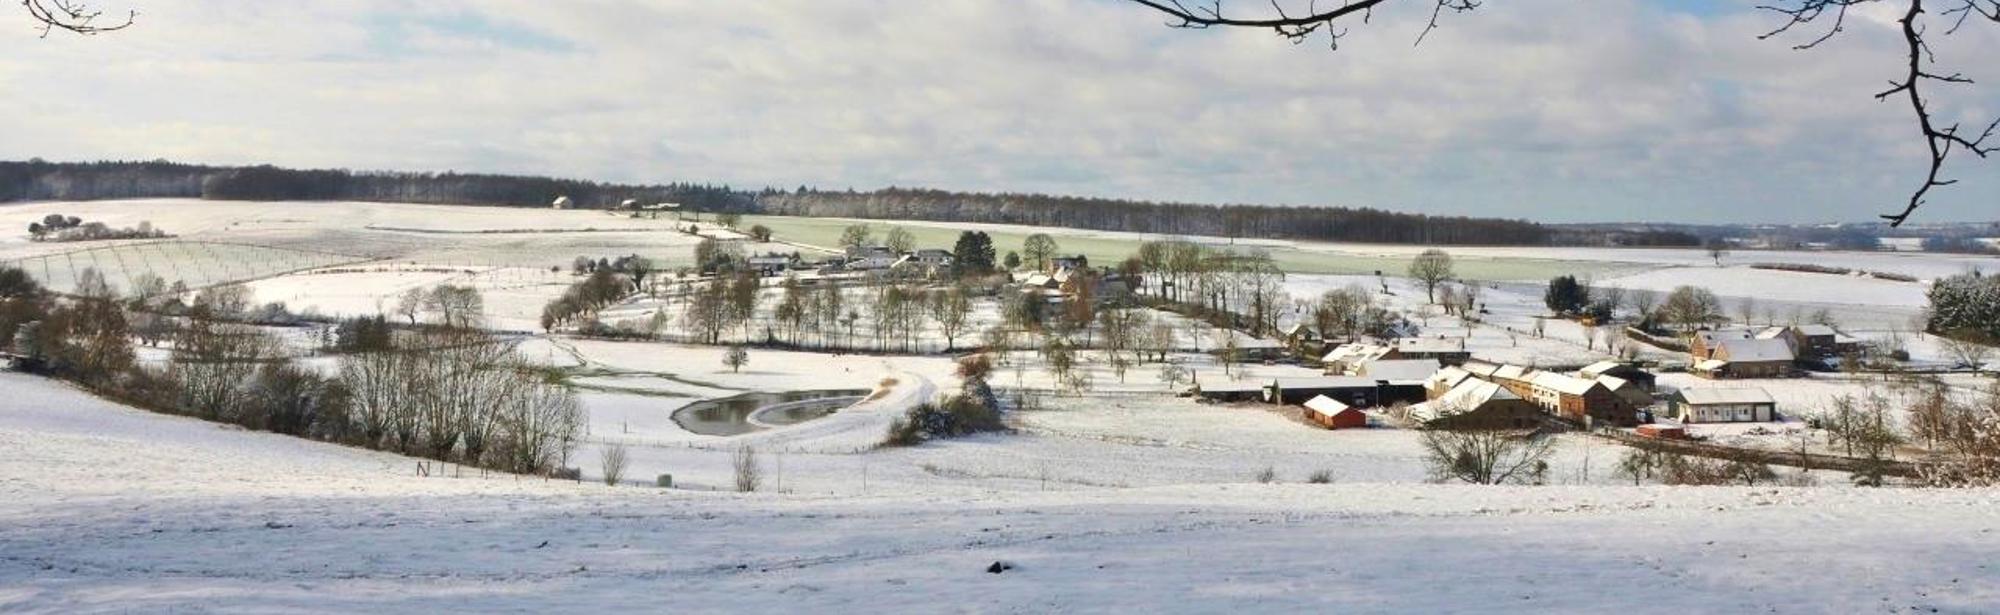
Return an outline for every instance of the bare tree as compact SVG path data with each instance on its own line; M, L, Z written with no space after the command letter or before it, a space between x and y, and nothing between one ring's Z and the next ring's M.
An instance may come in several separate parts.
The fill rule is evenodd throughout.
M104 12L81 2L70 0L22 0L22 4L41 31L41 36L46 37L56 29L83 35L91 35L123 29L133 24L137 11L128 11L123 21L104 21Z
M1908 8L1898 22L1905 45L1907 60L1904 70L1888 89L1874 95L1877 100L1885 100L1900 94L1906 97L1928 149L1929 161L1926 179L1913 193L1902 211L1881 216L1893 227L1902 225L1922 204L1930 189L1953 184L1956 180L1940 178L1944 165L1955 150L1965 150L1981 158L2000 151L2000 144L1986 144L2000 126L1998 117L1974 137L1970 131L1961 132L1960 124L1943 125L1931 110L1923 92L1927 85L1969 84L1973 81L1959 73L1944 73L1928 67L1937 60L1926 37L1932 33L1926 14L1926 0L1909 0ZM1764 8L1786 16L1787 22L1759 38L1769 38L1788 33L1796 27L1832 21L1818 36L1793 48L1802 50L1811 49L1842 33L1849 8L1875 0L1787 0ZM1955 33L1974 16L2000 25L2000 3L1993 0L1936 0L1944 9L1936 15L1949 26L1941 30L1945 36Z
M1545 480L1548 468L1547 459L1553 454L1553 438L1537 433L1524 433L1501 430L1426 430L1421 434L1426 461L1433 479L1440 482L1456 480L1474 484L1539 484Z
M1967 151L1983 159L2000 150L2000 143L1987 144L2000 127L2000 117L1979 131L1941 122L1923 94L1927 86L1973 83L1960 73L1941 71L1928 67L1937 61L1927 38L1939 32L1949 37L1973 19L2000 24L2000 3L1993 0L1910 0L1899 22L1907 60L1897 79L1891 81L1891 87L1874 95L1878 101L1900 96L1906 98L1928 150L1928 174L1900 212L1880 216L1894 226L1900 226L1921 206L1931 189L1957 183L1941 176L1946 162L1956 151ZM1128 0L1169 16L1168 26L1179 28L1241 27L1270 30L1296 44L1323 32L1335 50L1346 30L1333 27L1337 21L1360 19L1364 24L1383 0L1348 0L1328 9L1309 3L1304 11L1292 12L1274 0L1271 4L1276 15L1249 18L1225 11L1222 0L1210 0L1190 6L1179 0ZM1769 39L1812 25L1824 25L1824 30L1793 49L1811 50L1844 31L1848 10L1856 5L1873 4L1881 0L1776 0L1758 8L1780 14L1785 22L1758 38ZM1416 38L1419 43L1437 27L1439 16L1446 11L1463 12L1480 8L1481 0L1431 0L1432 14ZM1927 11L1927 3L1944 8L1934 14ZM1710 248L1718 263L1723 251Z
M1054 258L1059 248L1057 243L1050 235L1043 233L1036 233L1026 237L1021 254L1027 263L1037 270L1046 269L1050 260Z
M736 345L728 348L723 358L724 365L731 368L732 373L739 372L741 367L745 365L749 362L749 358L747 350L742 346Z
M734 479L736 488L740 492L754 492L758 490L762 483L761 469L755 449L751 446L745 445L736 450L733 456Z
M949 289L932 293L930 305L931 317L937 322L939 333L947 338L947 353L955 349L955 338L964 331L969 322L972 307L970 299L963 285L955 285Z
M1436 303L1436 290L1439 285L1453 277L1452 259L1449 254L1442 250L1433 248L1426 250L1414 259L1408 269L1409 276L1426 285L1428 303Z
M1220 26L1267 29L1295 43L1303 42L1315 34L1323 32L1327 35L1330 47L1336 49L1346 30L1337 30L1332 27L1336 21L1358 15L1365 23L1375 8L1387 0L1353 0L1331 9L1320 9L1311 4L1304 12L1294 14L1274 2L1275 16L1245 18L1225 13L1221 0L1206 4L1196 3L1192 8L1179 0L1130 0L1170 16L1169 26L1178 28L1201 29ZM1417 37L1419 44L1437 25L1438 18L1444 11L1463 12L1477 9L1482 0L1429 0L1434 2L1431 18Z
M620 483L628 463L628 456L626 447L622 444L612 443L605 446L600 452L600 458L604 484L614 486Z
M421 287L415 287L404 292L399 298L396 308L397 315L402 316L408 320L409 324L414 325L423 308L425 293Z
M1678 286L1670 293L1660 309L1662 316L1668 321L1680 325L1684 333L1690 334L1701 326L1713 321L1719 317L1719 300L1712 292L1704 288L1689 286Z
M1938 336L1940 346L1959 366L1968 368L1978 373L1993 354L1993 348L1987 345L1983 335L1975 331L1962 331Z
M904 228L892 226L886 235L885 246L899 254L911 252L915 248L916 240L914 235Z

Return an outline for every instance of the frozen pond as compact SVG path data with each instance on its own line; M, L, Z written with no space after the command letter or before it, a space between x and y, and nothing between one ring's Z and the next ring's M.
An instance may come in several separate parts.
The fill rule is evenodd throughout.
M725 436L738 435L772 427L788 425L819 418L859 401L868 394L868 390L821 390L774 393L754 392L723 398L699 401L675 411L672 416L675 422L688 431L702 435Z

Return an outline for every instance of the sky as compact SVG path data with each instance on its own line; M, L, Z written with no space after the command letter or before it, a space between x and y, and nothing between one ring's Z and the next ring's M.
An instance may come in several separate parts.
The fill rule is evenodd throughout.
M0 159L170 159L201 163L538 174L622 182L694 181L754 187L878 188L892 186L1065 194L1210 203L1339 206L1547 221L1776 222L1864 221L1898 208L1921 179L1928 157L1906 104L1873 100L1904 59L1893 21L1899 0L1863 7L1835 40L1811 52L1791 49L1809 35L1759 40L1779 19L1742 0L1489 0L1476 12L1446 15L1421 45L1413 45L1429 10L1421 0L1394 0L1330 49L1322 38L1295 45L1262 30L1172 30L1158 14L1125 0L576 0L307 1L96 0L95 7L140 11L132 29L94 37L39 35L15 9L0 10ZM1983 125L2000 112L2000 62L2000 24L1972 24L1935 45L1941 68L1983 81L1935 94L1939 118ZM1945 170L1961 183L1937 191L1917 221L2000 220L2000 161L1963 156ZM1268 11L1268 3L1230 0L1235 11Z

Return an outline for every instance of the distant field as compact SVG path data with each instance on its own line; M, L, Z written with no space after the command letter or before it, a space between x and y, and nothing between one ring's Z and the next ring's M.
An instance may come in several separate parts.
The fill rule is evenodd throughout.
M963 229L985 230L993 240L998 254L1019 250L1027 236L1042 231L1055 237L1063 253L1083 254L1097 264L1113 264L1131 256L1147 236L1131 233L1114 233L1065 228L1038 228L1009 225L962 224L768 216L746 216L742 226L761 224L773 229L776 239L828 247L836 246L843 229L854 224L867 224L878 239L896 225L914 234L920 246L950 249ZM1501 281L1543 280L1566 273L1604 278L1648 269L1646 264L1501 256L1458 256L1455 268L1459 276L1471 279ZM1410 264L1410 256L1343 253L1319 249L1305 249L1301 246L1321 247L1333 244L1297 244L1287 241L1254 241L1237 244L1240 249L1261 249L1269 252L1280 268L1291 273L1326 274L1372 274L1379 271L1389 275L1401 275ZM1200 241L1222 245L1228 240L1216 238L1192 238Z
M150 272L169 284L179 281L194 289L215 285L252 280L291 272L369 260L365 257L323 252L277 248L255 245L197 241L155 241L79 248L75 250L8 261L4 264L23 269L49 289L65 293L73 292L82 273L93 268L118 290L130 290L134 278Z

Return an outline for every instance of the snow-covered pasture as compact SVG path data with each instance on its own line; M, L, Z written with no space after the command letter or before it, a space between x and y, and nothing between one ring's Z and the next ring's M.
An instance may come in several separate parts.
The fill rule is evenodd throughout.
M1840 488L1492 487L1424 484L1374 473L1341 475L1330 485L1301 484L1295 476L1321 464L1395 467L1389 432L1292 432L1284 419L1241 408L1126 409L1101 417L1058 408L1030 418L1029 434L853 455L763 454L769 493L712 493L698 487L728 473L729 451L646 449L698 488L669 490L471 474L417 477L410 459L118 408L51 381L1 374L0 441L10 453L0 484L0 610L19 612L220 610L224 611L621 610L637 605L673 611L932 610L1213 612L1221 610L1483 612L1847 611L1862 605L1900 611L1986 612L2000 604L1992 491ZM1282 483L1252 484L1258 457L1273 459ZM1307 436L1323 436L1323 457L1289 462ZM1230 414L1232 429L1211 433L1202 414ZM1107 431L1142 434L1125 442L1097 436ZM997 560L1012 567L1000 575L984 571Z
M26 271L45 287L61 292L74 292L84 271L95 270L115 291L126 292L133 290L135 278L151 274L170 285L177 281L196 289L211 286L239 282L322 267L364 262L368 257L330 252L292 249L256 245L199 241L153 240L134 242L78 242L65 244L70 250L20 258L0 263Z
M516 331L538 330L541 311L550 300L560 296L576 278L569 273L537 268L507 267L454 267L405 262L397 263L382 262L307 271L253 281L245 284L257 302L281 301L296 312L310 311L329 316L345 317L383 315L400 320L405 316L396 313L401 296L412 289L427 289L443 284L469 286L481 292L486 327Z

